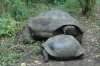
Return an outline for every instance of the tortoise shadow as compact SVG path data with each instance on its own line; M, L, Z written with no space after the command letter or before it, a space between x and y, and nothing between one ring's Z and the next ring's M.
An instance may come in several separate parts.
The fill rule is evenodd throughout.
M55 61L70 61L74 60L72 61L79 60L83 60L84 59L84 55L84 54L77 57L73 57L65 58L61 58L50 56L49 55L50 60Z

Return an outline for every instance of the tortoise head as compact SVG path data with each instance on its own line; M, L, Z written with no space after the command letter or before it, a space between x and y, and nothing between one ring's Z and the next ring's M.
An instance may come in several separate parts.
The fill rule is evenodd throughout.
M75 26L69 25L70 26L65 26L63 29L64 34L68 34L73 35L74 32L76 31Z

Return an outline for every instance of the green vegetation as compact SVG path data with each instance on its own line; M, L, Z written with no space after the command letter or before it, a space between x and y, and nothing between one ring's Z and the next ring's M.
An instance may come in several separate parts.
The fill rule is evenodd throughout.
M51 4L52 9L53 8L55 8L63 10L69 12L73 12L71 13L76 12L79 10L79 4L77 0L67 0L67 2L63 3L64 4L59 3L52 6ZM75 3L75 4L74 5L74 3Z
M100 3L100 0L96 0L96 3L99 7Z
M18 32L26 25L27 21L28 18L34 16L35 16L39 13L43 12L52 8L60 9L70 13L79 13L81 10L82 9L80 4L78 0L65 0L67 1L61 0L55 0L55 2L54 3L50 2L45 2L49 0L0 0L0 64L3 64L0 66L8 66L5 64L9 63L13 64L18 62L18 60L20 60L23 56L24 55L31 50L35 50L32 52L36 53L32 55L37 55L40 51L41 50L40 46L41 46L39 41L37 44L37 42L33 44L26 45L20 44L22 43L14 44L14 42L15 40L17 35L15 34ZM97 4L100 5L100 0L97 0ZM52 1L54 0L50 0ZM100 27L100 24L99 25Z
M8 36L12 36L14 33L16 29L16 21L14 19L10 18L0 18L0 36L7 35Z
M27 56L28 58L28 54L32 53L31 54L33 59L31 60L34 60L34 57L39 54L40 54L41 49L40 47L40 45L41 47L40 42L37 42L33 44L35 45L31 44L25 45L19 44L15 45L14 42L15 38L14 37L10 38L7 38L1 41L0 42L0 64L2 64L2 66L5 66L3 65L8 66L6 65L7 63L11 64L20 62L25 60ZM27 58L27 60L28 60L28 59Z

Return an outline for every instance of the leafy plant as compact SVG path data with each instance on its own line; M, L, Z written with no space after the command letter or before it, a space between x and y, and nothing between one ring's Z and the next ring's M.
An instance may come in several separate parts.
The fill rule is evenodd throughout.
M20 0L3 0L3 3L5 7L6 13L9 13L11 17L18 21L23 20L29 17L30 15L30 13L31 9L26 5L24 4L26 3Z
M69 12L77 12L79 8L79 4L77 0L67 0L66 2L62 4L60 3L58 3L54 5L50 5L50 7L59 9Z
M14 34L16 31L16 23L17 23L14 19L10 18L0 18L0 36L6 35L4 36L10 36L14 35Z

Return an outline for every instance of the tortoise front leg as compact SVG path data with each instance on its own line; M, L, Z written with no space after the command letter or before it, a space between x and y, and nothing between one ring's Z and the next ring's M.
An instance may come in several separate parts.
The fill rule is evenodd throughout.
M81 44L82 42L83 34L80 33L74 37L77 39Z
M43 58L44 62L48 62L49 60L48 54L44 49L43 52Z
M30 29L29 27L25 27L23 30L23 42L26 44L34 41L32 38L31 34Z

